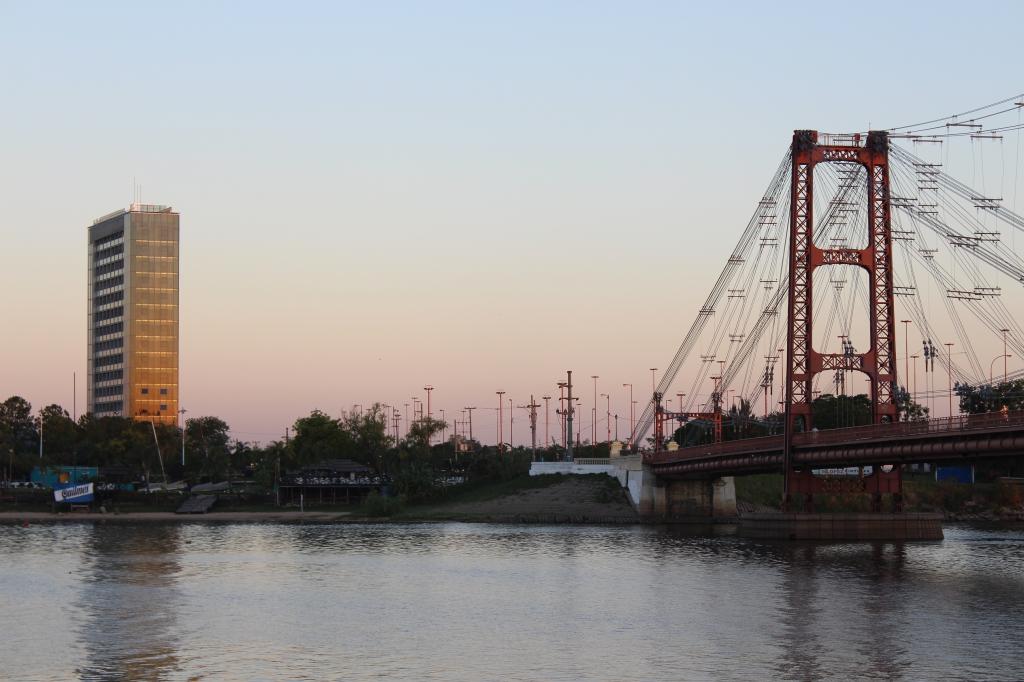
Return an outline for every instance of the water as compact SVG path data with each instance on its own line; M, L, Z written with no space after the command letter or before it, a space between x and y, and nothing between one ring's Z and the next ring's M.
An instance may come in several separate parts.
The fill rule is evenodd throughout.
M105 679L432 679L445 680L1018 679L1024 677L1024 531L947 527L945 541L936 543L774 544L727 537L702 537L651 527L556 527L484 525L82 524L0 525L0 678L23 680Z

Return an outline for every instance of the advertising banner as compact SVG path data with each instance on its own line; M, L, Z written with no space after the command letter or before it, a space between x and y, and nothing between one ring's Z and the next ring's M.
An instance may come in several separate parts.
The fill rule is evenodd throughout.
M91 483L76 485L54 490L55 502L82 503L92 502L94 498L94 483Z

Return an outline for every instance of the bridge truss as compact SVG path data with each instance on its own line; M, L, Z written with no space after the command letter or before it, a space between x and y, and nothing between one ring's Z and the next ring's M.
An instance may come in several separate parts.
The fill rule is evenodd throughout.
M987 176L976 172L969 185L946 171L952 155L934 151L956 139L970 140L973 162L1002 134L1024 126L996 126L988 136L973 119L954 118L937 133L907 127L845 136L798 131L654 393L661 396L684 391L689 401L678 405L679 413L713 413L716 403L723 406L724 429L735 428L740 419L754 420L791 440L792 434L813 429L811 406L815 396L834 387L835 394L845 393L848 373L864 375L873 424L898 420L898 401L910 395L933 415L945 407L936 378L976 385L991 380L990 359L978 357L979 335L984 330L1016 357L1024 357L1024 331L1006 301L1024 292L1024 263L1016 247L1017 233L1024 232L1024 220L999 193L985 192ZM630 442L640 444L657 420L658 406L653 395L640 416ZM790 492L807 492L815 483L796 473L786 479ZM976 115L980 118L1015 112L1019 120L1024 102ZM910 324L922 340L915 356L909 348ZM898 474L876 488L899 491ZM897 347L897 320L903 324L903 348ZM924 364L923 391L918 388L918 360ZM692 383L674 385L680 376Z

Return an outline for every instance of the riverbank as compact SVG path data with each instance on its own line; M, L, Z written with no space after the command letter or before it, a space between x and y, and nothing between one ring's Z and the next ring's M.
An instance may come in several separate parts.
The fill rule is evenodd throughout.
M16 524L46 522L186 522L204 522L208 523L225 522L231 523L250 522L268 522L327 523L344 521L352 516L350 511L337 512L284 510L272 511L239 511L209 512L205 514L177 514L165 511L113 513L85 512L55 513L36 511L10 511L0 512L0 523Z
M51 512L37 509L0 511L0 523L16 524L46 522L229 522L318 523L385 522L436 522L449 521L495 523L573 523L620 524L639 523L639 518L616 481L606 476L554 476L524 477L502 482L477 486L456 492L446 499L422 505L388 507L388 514L379 514L366 507L320 508L302 511L293 507L213 511L203 514L179 514L165 510L138 510L111 512Z

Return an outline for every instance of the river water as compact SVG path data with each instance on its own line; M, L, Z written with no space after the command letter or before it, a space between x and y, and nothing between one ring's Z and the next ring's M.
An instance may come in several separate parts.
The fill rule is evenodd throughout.
M22 680L107 679L226 679L590 680L1024 679L1024 530L947 527L945 541L923 543L783 544L696 535L655 527L590 527L447 524L369 525L78 523L0 526L0 678Z

